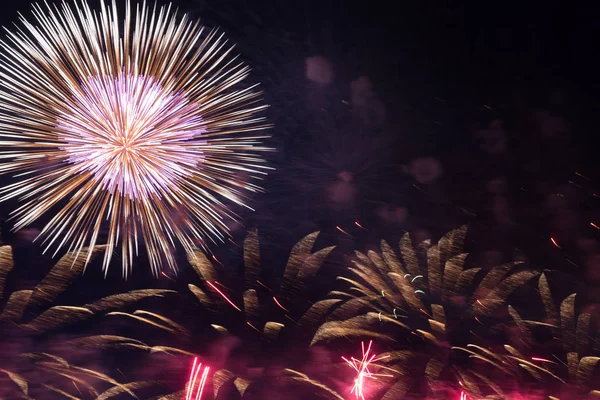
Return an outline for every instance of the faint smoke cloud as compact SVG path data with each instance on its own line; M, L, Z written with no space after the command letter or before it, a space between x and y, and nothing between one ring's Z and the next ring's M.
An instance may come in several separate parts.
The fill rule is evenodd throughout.
M493 120L489 125L487 129L483 129L478 131L478 135L481 140L481 146L482 150L490 154L503 154L506 150L506 133L504 129L503 124L501 120Z
M368 125L374 126L378 126L384 123L386 114L385 106L374 90L368 77L362 76L350 83L351 97L351 103L355 110Z
M315 56L306 58L306 76L308 80L321 84L328 84L332 82L333 78L333 71L332 66L328 59L324 57L320 56Z
M540 131L543 137L548 138L556 138L568 134L568 129L564 119L557 115L554 115L547 111L542 111L537 113L536 114L536 120Z
M408 167L408 172L418 183L423 184L431 184L435 182L442 174L442 167L440 162L436 159L432 157L425 157L421 158L418 158L412 161Z
M354 177L352 173L345 171L341 172L337 175L338 179L333 184L328 187L328 195L329 199L335 203L342 204L348 204L354 202L356 195L356 186L353 181L354 181Z

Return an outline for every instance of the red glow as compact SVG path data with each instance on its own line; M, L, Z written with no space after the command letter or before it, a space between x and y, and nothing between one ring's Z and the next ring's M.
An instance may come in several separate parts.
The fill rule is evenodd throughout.
M198 359L194 357L194 360L187 387L186 395L185 400L192 400L194 392L195 390L196 396L193 398L196 400L201 400L202 395L207 379L208 373L210 369L208 366L204 367L200 380L196 386L197 379L200 369L202 369L202 364L198 363Z

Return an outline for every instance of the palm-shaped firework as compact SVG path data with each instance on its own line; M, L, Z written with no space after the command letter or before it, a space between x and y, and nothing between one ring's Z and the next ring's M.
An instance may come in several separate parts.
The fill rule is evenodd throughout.
M260 190L248 180L263 175L265 167L260 153L268 149L260 145L261 134L253 132L265 129L263 118L258 115L264 108L254 87L241 85L250 69L231 55L232 48L218 31L207 32L186 16L179 17L171 8L126 3L124 18L119 16L115 1L109 6L102 4L99 14L82 2L73 7L64 3L60 9L49 5L34 7L34 24L22 18L22 26L1 42L0 65L0 157L0 173L9 173L19 179L1 190L3 200L16 198L24 203L13 214L17 230L52 212L42 231L47 246L66 247L79 253L84 246L93 247L98 241L103 221L107 221L108 237L103 266L107 269L114 249L120 247L124 274L128 274L141 239L146 248L152 269L156 274L163 263L176 267L172 249L178 241L190 254L197 244L193 238L221 238L226 227L224 219L234 216L222 200L245 206L245 192Z
M578 398L594 398L600 395L599 387L593 370L600 360L599 331L593 328L592 315L588 312L576 312L576 294L569 295L561 302L558 311L549 287L546 275L542 274L539 279L538 289L545 312L545 319L540 321L523 318L515 308L509 305L509 311L514 323L516 334L510 335L510 342L504 346L505 351L489 358L488 361L510 372L520 384L519 391L524 394L531 392L557 399ZM468 352L472 349L464 349Z
M349 290L331 293L330 298L318 302L307 312L326 317L314 337L313 344L342 338L370 338L395 348L392 352L380 354L380 365L397 372L390 378L382 378L375 386L385 399L401 398L411 391L430 393L434 396L448 396L447 389L456 392L463 389L478 397L484 395L482 387L502 392L500 388L475 369L457 358L458 350L472 341L481 341L482 331L491 331L486 328L495 321L497 312L514 290L539 274L528 270L516 271L517 262L499 266L487 271L477 268L465 268L467 254L462 252L467 229L463 227L447 234L434 245L427 241L414 247L408 233L400 241L400 258L386 242L382 240L381 253L371 251L366 255L359 252L353 266L348 269L349 275L339 278L351 284ZM484 346L475 346L474 351L483 357L494 352ZM421 387L419 377L425 375L425 387ZM449 388L443 387L442 382L452 382Z
M113 313L148 297L160 297L171 291L154 289L136 290L106 297L87 304L67 305L55 305L55 301L81 273L84 267L83 258L76 259L76 253L70 253L62 257L59 261L33 290L20 290L12 292L0 309L0 330L2 337L0 348L0 398L46 399L51 398L108 398L112 394L125 393L134 394L133 390L156 384L155 382L122 382L121 377L116 378L98 369L96 365L98 353L90 356L84 352L79 344L88 342L95 337L80 336L71 337L67 326L93 320L97 316ZM11 246L0 246L0 299L3 294L7 279L14 266ZM106 335L107 340L115 340L144 348L144 343L123 337ZM92 257L102 251L102 247L81 250L86 257L88 252Z
M181 377L188 377L192 356L211 368L202 399L217 398L256 398L279 398L277 392L283 393L293 389L299 397L301 393L312 398L341 399L339 394L292 367L298 363L298 349L307 346L314 324L312 316L302 314L309 306L310 289L321 266L334 247L329 247L313 252L318 232L308 235L294 246L280 280L269 279L264 273L260 260L258 234L256 230L249 232L243 243L244 273L241 277L227 272L215 257L208 257L198 248L189 257L189 261L202 281L188 286L195 304L195 311L187 310L185 320L177 321L176 317L168 318L169 311L160 316L163 322L157 324L156 313L152 320L136 318L148 329L160 330L169 334L163 341L168 347L158 345L161 339L156 337L148 340L157 344L154 348L170 353L173 357L159 360L167 366L160 369L174 375L171 386L182 387ZM112 347L119 344L98 337L96 341L87 343L95 347ZM180 398L185 396L185 390L181 389L162 398ZM197 320L186 317L191 313L198 315ZM189 295L181 292L180 299L185 300ZM206 326L211 326L212 333L205 330ZM204 311L198 310L198 301Z

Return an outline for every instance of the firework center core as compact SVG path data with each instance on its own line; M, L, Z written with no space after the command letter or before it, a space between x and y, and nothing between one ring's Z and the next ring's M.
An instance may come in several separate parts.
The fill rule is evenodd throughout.
M128 197L133 200L142 200L152 196L162 196L179 185L183 179L189 178L199 166L206 141L200 138L206 130L200 115L200 105L189 100L183 91L175 92L164 87L151 77L121 73L116 76L107 75L87 78L82 84L73 87L71 104L58 110L56 128L59 147L75 173L86 173L99 182L102 188L114 194Z

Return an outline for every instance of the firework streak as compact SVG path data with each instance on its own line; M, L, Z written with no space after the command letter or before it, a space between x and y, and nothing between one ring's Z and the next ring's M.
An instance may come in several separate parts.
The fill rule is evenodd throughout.
M208 366L204 367L202 374L197 384L197 381L199 372L202 368L202 364L198 363L198 359L194 357L194 361L193 363L187 388L185 400L200 400L207 380L208 373L210 369ZM197 393L195 397L193 396L194 392Z

